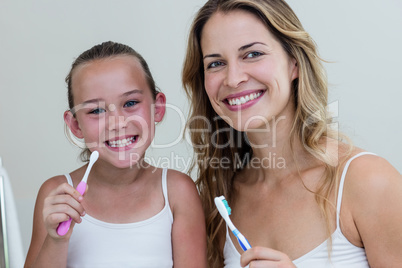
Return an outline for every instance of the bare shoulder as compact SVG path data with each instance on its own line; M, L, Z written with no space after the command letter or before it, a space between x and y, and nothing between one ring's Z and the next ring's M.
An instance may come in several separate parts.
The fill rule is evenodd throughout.
M395 267L395 264L402 262L402 256L400 253L402 249L402 214L399 212L402 211L402 176L387 160L379 156L373 155L361 155L352 161L346 175L345 185L344 190L346 211L350 213L353 224L357 231L359 243L365 249L370 265L374 267Z
M191 202L199 202L199 196L194 181L187 175L177 170L169 169L167 173L167 182L169 197L169 201L173 208Z
M368 193L371 191L381 193L382 191L391 190L398 185L402 185L402 177L400 173L385 159L379 156L371 154L366 154L355 158L351 162L346 175L346 180L348 184L351 189L357 191L356 194L359 192L364 191L364 193Z
M39 191L39 195L42 194L46 195L51 191L56 188L63 183L67 183L67 180L65 176L63 175L57 175L46 180L41 186Z
M179 171L171 169L169 169L167 173L168 180L168 190L173 193L176 194L181 195L185 195L187 191L192 192L196 189L194 181L187 175Z
M172 186L181 187L191 187L195 186L195 184L191 177L179 171L171 169L170 168L167 172L168 180L170 185L171 184Z

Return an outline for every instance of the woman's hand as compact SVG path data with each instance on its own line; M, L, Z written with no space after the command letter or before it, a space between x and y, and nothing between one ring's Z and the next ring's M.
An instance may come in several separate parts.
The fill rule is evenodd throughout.
M63 183L53 190L49 194L44 200L43 215L43 219L45 227L48 233L52 238L58 239L62 238L56 232L58 225L62 222L72 218L72 221L69 232L63 237L69 238L71 234L71 230L75 222L81 223L81 216L85 215L84 209L81 203L83 199L82 195L75 189L67 183Z
M287 255L279 251L274 250L269 248L259 247L254 247L244 252L241 256L241 266L244 267L249 265L249 268L259 268L259 267L263 268L278 267L285 268L292 267L292 268L296 267Z

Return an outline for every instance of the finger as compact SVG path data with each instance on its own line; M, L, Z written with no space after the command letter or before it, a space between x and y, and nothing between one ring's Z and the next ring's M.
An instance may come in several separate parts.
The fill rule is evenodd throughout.
M279 251L274 250L269 248L259 247L254 247L244 252L241 256L241 266L244 267L250 264L250 262L258 260L263 260L273 262L277 262L283 259L286 255ZM258 265L260 264L262 263L258 263ZM253 265L257 265L257 262L256 264Z
M49 213L62 212L66 212L66 210L57 210L55 209L65 208L63 207L55 207L58 205L65 205L69 206L75 210L81 215L84 215L85 213L84 209L82 205L79 201L75 199L71 196L67 194L63 194L63 195L52 196L45 198L44 205L44 211L48 210Z
M44 200L43 215L44 221L48 222L48 224L56 222L57 221L53 219L48 219L49 215L60 213L65 215L63 217L59 222L67 220L70 218L77 222L81 222L81 216L85 215L85 211L83 207L79 202L69 195L60 195L48 197Z
M59 205L55 205L50 208L46 208L43 213L44 219L47 223L52 225L55 224L65 221L71 218L74 221L80 223L81 221L81 217L82 215L76 210L72 208L72 207L65 204L57 204Z
M63 218L67 215L62 213L61 213L57 213L49 216L49 221L47 222L45 222L46 228L51 236L55 238L69 238L76 222L75 221L71 221L70 226L68 231L65 235L61 236L57 233L57 229L60 223L64 221L64 220L59 221L61 220L59 219L65 219Z
M278 267L285 268L296 268L296 267L290 259L286 259L288 260L275 261L257 260L251 261L249 268L280 268Z
M257 260L253 260L255 261L251 261L248 267L251 268L277 268L279 263L278 261L273 261Z
M75 199L79 201L82 201L83 198L81 194L73 187L67 183L62 183L55 189L51 192L50 192L49 196L53 196L66 194L71 196Z

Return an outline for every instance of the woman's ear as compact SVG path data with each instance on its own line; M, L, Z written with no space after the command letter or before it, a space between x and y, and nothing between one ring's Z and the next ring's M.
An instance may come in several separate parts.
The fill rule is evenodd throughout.
M292 74L291 79L292 81L296 79L297 78L299 78L299 70L298 65L296 59L292 58L291 61Z
M161 93L158 93L155 99L155 105L154 116L154 120L155 122L159 122L162 121L163 118L165 113L166 107L166 99L165 94Z
M71 131L77 138L82 139L83 139L83 135L81 130L79 126L79 124L77 120L74 116L70 110L64 112L64 120L67 125Z

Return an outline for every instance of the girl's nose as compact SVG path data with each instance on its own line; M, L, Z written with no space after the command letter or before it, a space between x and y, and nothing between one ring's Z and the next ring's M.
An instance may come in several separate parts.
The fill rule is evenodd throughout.
M120 114L116 112L112 112L110 116L108 118L108 127L109 131L117 130L122 129L127 127L127 121L125 117L126 116L120 115Z
M235 63L233 63L227 65L227 69L226 76L224 81L224 85L229 87L232 88L238 88L242 82L244 82L248 80L248 75L240 65Z

